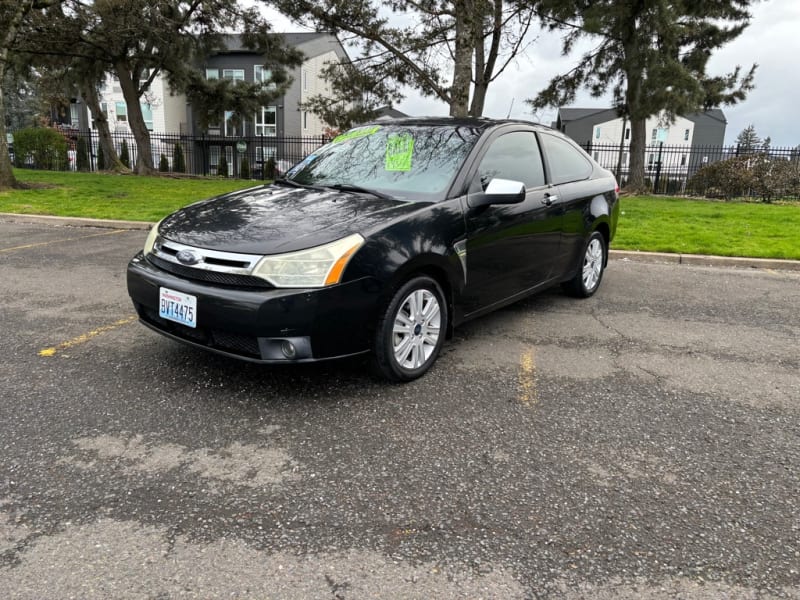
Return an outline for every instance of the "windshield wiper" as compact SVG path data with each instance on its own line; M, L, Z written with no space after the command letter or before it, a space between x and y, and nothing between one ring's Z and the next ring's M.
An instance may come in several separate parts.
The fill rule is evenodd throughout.
M345 192L351 192L366 193L382 199L391 200L396 200L396 198L384 193L375 190L352 184L346 183L339 183L335 184L327 185L325 187Z
M293 180L284 177L282 178L277 178L273 180L273 184L285 185L291 187L308 189L319 190L324 189L319 186L312 185L308 184L303 184Z

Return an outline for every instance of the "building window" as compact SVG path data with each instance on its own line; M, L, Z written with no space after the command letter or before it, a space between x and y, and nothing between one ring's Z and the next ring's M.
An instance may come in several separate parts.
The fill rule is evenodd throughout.
M685 129L684 134L684 141L689 141L690 133L690 129Z
M154 126L153 115L152 110L150 106L146 104L140 105L144 122L145 122L146 127L149 131L153 131Z
M262 163L276 156L276 148L272 147L268 147L256 146L255 151L256 159L257 163Z
M218 167L220 156L220 147L215 145L209 147L209 167L212 172L215 172Z
M308 87L308 71L303 69L302 74L302 85L303 91L307 91Z
M630 128L626 128L625 133L625 140L629 140L630 138Z
M655 161L655 154L651 153L650 153L648 157L648 168L651 169L654 167Z
M622 163L623 165L627 165L629 160L629 156L627 152L624 152L622 158Z
M682 155L681 156L681 163L680 161L681 166L686 166L687 160L687 156L688 155L684 154Z
M125 102L116 102L115 104L116 120L119 122L127 122L127 107Z
M308 113L309 112L305 111L303 113L303 129L306 130L308 129Z
M599 126L598 125L595 129L595 139L600 139L601 135L601 127Z
M71 127L75 128L79 128L80 123L79 112L79 106L75 103L70 103L70 123Z
M206 79L208 80L212 80L219 79L219 70L217 69L206 69Z
M261 65L255 65L254 68L254 81L260 83L269 89L275 89L276 85L271 81L272 77L271 70Z
M244 69L223 69L223 78L228 80L237 81L245 81Z
M255 114L255 135L275 136L277 134L276 119L276 106L270 106L268 107L263 107Z
M599 154L598 152L594 152L593 155L593 159L596 161L600 160L599 159Z
M658 129L653 129L652 131L651 140L652 142L656 142L657 141L658 133Z
M208 128L210 133L219 134L219 130L221 129L221 115L217 114L210 118L209 117Z
M224 135L232 137L240 135L240 130L239 126L238 119L233 111L224 111L224 129L225 127Z

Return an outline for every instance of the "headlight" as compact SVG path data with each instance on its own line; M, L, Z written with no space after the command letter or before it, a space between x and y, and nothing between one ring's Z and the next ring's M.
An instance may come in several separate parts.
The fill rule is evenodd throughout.
M151 253L155 244L156 240L158 236L158 229L161 222L160 221L152 227L147 237L145 242L143 251L145 255Z
M263 257L252 271L252 275L265 279L275 286L289 288L322 287L339 283L348 261L363 243L365 239L357 233L328 244L297 252Z

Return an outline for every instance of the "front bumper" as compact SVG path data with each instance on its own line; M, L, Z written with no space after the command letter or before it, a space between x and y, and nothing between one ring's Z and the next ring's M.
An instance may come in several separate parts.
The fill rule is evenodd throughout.
M182 342L236 358L263 363L288 363L309 362L349 356L369 351L371 344L371 331L374 324L381 286L375 279L367 278L324 288L306 289L261 289L218 285L176 276L153 265L140 252L130 261L127 271L128 291L141 321L155 331ZM197 297L197 328L191 328L159 317L159 287L165 287ZM282 351L282 344L289 341L297 351L295 358L288 359Z

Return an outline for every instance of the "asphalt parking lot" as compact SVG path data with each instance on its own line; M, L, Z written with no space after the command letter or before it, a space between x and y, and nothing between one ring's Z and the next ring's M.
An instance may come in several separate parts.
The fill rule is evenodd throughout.
M0 595L4 598L420 598L711 599L800 598L800 273L612 261L597 296L576 302L555 289L458 329L431 373L408 385L388 385L370 378L360 360L291 368L272 368L232 361L165 340L137 323L125 290L125 262L143 243L145 232L0 222Z

